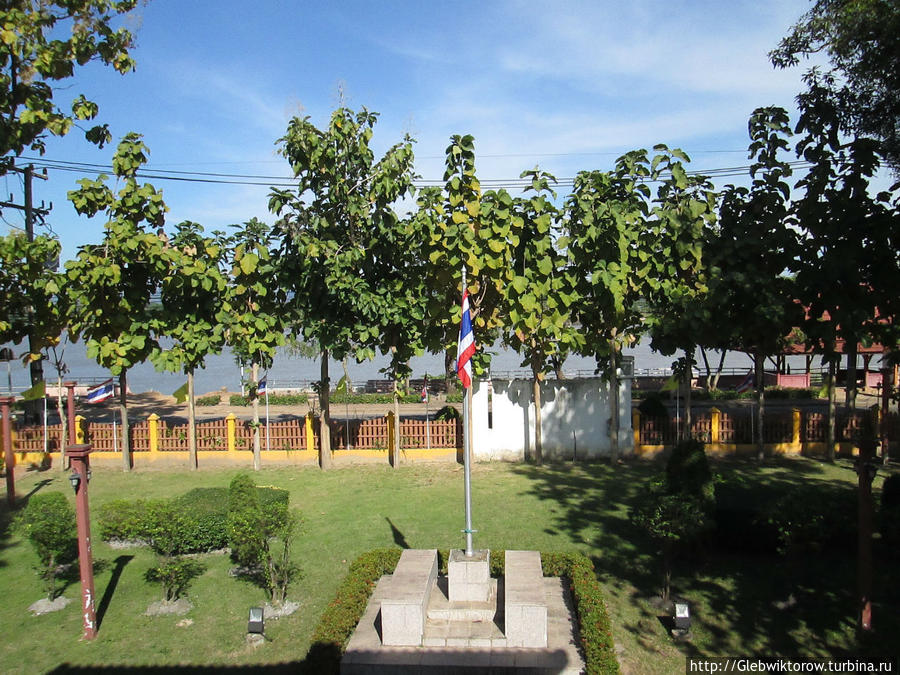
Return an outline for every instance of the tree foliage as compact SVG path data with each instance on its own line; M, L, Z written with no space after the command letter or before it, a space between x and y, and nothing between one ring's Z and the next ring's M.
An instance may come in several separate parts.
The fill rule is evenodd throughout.
M80 187L67 195L78 213L92 217L103 212L107 216L102 243L80 246L76 258L66 264L66 274L71 302L70 331L86 339L87 354L114 375L119 375L122 388L122 442L124 468L129 471L131 464L125 396L127 370L150 357L158 348L155 330L159 310L151 301L169 270L164 240L150 229L163 227L166 208L160 191L148 183L139 186L136 173L147 160L148 149L137 134L131 133L121 141L113 158L113 169L122 186L116 194L107 184L108 176L102 175L95 180L85 178L78 181Z
M76 68L92 62L100 62L124 74L134 69L134 62L129 52L134 45L134 37L128 29L114 26L120 18L135 8L138 0L9 0L0 6L0 158L10 154L19 155L27 149L43 153L47 134L63 136L78 122L92 120L98 115L98 105L81 95L76 96L65 111L53 98L63 87L60 83L74 75ZM112 139L106 125L95 125L85 130L87 139L101 146Z
M798 21L769 56L776 67L784 68L799 65L800 59L819 53L826 53L831 67L823 71L815 69L808 71L806 79L810 89L823 88L834 106L836 123L842 130L879 139L883 153L896 172L900 166L900 7L895 0L817 0L811 9Z
M26 538L30 541L39 559L38 574L45 584L48 599L54 599L59 593L58 582L61 565L71 562L77 558L76 519L75 510L61 492L32 495L22 516L22 524Z

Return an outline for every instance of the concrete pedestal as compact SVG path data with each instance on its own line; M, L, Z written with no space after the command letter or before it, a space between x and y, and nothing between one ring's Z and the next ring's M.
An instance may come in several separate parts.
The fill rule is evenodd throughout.
M467 557L462 549L452 549L450 553L448 564L448 598L451 603L460 602L489 602L492 590L489 565L490 550L476 550L471 557Z

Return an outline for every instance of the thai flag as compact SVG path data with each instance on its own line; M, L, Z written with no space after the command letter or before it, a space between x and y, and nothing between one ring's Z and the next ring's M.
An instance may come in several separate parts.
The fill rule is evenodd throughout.
M457 357L457 372L464 388L470 388L472 380L472 370L471 359L476 350L470 315L468 292L464 288L461 308L462 314L461 325L459 335Z
M100 403L114 396L114 388L113 379L109 379L101 384L87 390L86 399L88 403Z
M428 385L427 374L424 379L423 387L421 391L421 403L428 403L428 396L427 383Z
M265 377L263 379L258 381L257 386L257 395L262 395L267 393L267 381Z
M736 393L741 393L750 389L754 384L754 375L751 370L744 379L736 388Z

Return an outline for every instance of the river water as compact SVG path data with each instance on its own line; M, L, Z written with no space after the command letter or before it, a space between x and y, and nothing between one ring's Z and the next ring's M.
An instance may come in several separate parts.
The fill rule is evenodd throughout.
M199 394L220 390L237 391L241 390L241 371L231 351L227 349L220 354L207 356L206 367L195 373L195 391ZM320 361L293 354L283 348L278 354L268 374L270 388L300 387L319 378ZM184 374L158 372L150 362L133 367L128 373L128 388L134 392L155 391L169 395L186 382ZM86 356L84 342L65 344L64 361L68 368L66 379L87 383L103 381L110 374ZM497 376L509 375L524 377L528 374L520 365L522 359L513 351L496 344L492 349L492 372ZM8 363L0 363L0 391L6 392L10 385L13 392L20 392L30 386L28 370L19 359ZM648 341L625 350L625 354L634 357L636 371L669 368L674 358L661 355L650 350ZM387 357L380 356L359 364L351 359L349 365L350 376L355 386L363 385L366 380L386 378L381 372L388 364ZM440 377L443 370L443 356L427 354L412 360L413 377ZM597 366L592 358L572 356L563 365L567 375L589 375ZM727 352L725 367L745 372L753 366L750 357L743 353ZM332 361L329 366L332 382L336 382L343 374L342 364ZM56 381L56 369L45 360L44 368L45 380ZM18 345L7 345L18 358L27 351L25 342ZM799 369L803 367L802 358L791 366ZM702 361L698 355L698 364L702 369Z

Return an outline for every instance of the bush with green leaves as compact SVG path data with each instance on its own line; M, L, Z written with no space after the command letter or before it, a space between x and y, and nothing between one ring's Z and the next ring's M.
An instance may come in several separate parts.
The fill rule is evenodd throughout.
M21 518L21 524L25 535L32 545L39 558L38 574L44 584L48 599L54 599L60 591L58 584L60 573L60 567L77 559L77 526L75 510L61 492L44 493L31 496Z
M774 531L777 538L777 551L783 555L789 554L818 553L830 547L841 548L852 545L856 535L857 525L857 499L855 489L848 487L836 487L810 486L806 488L793 490L772 501L760 516Z
M715 481L707 460L703 444L697 440L689 439L676 445L667 462L665 472L651 480L629 513L631 521L650 536L660 547L662 556L663 578L662 599L668 602L671 590L672 564L678 549L690 545L715 527Z
M195 405L200 406L215 406L221 403L221 394L210 394L205 396L197 397L195 401Z
M158 561L158 565L149 569L145 573L145 580L151 583L158 583L162 586L165 602L172 602L184 595L193 579L203 573L205 566L195 559L176 556L169 558L162 558Z
M879 514L882 542L885 550L896 556L900 556L900 474L894 474L887 477L882 485L881 506Z
M146 572L144 579L161 584L165 601L177 600L186 590L191 580L203 572L203 566L198 562L181 557L181 553L186 547L186 534L189 530L190 520L183 507L172 500L158 499L146 501L143 521L142 538L157 555L157 565Z
M100 535L103 541L119 540L124 541L142 541L143 539L146 504L144 500L115 499L99 506L95 512Z
M279 604L285 600L288 587L297 576L299 568L291 559L291 546L300 522L299 516L288 508L287 500L279 497L260 498L260 492L249 475L243 473L236 475L229 486L227 528L233 558L244 570L243 575L263 586L269 592L272 603Z

